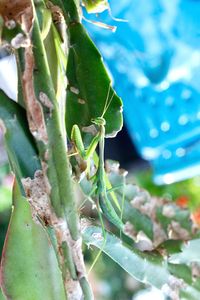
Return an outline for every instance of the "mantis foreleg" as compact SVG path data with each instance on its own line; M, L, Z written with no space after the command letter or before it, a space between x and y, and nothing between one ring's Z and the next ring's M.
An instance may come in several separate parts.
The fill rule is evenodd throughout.
M82 139L79 127L75 124L72 128L71 135L71 139L73 142L77 151L84 160L86 160L91 157L95 150L98 144L100 137L98 133L92 140L87 150L86 151L82 140Z

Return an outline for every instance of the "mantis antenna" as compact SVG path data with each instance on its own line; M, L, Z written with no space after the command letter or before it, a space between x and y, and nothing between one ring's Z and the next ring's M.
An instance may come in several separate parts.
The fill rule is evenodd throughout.
M101 114L102 119L103 117L110 105L112 101L115 94L114 90L113 93L109 101L109 97L111 88L111 84L110 82L107 94L105 103L102 115Z

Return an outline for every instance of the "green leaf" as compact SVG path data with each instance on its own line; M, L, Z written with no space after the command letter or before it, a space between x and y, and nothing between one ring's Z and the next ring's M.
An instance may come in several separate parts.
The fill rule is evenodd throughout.
M183 242L182 240L176 240L170 239L163 242L163 243L159 245L159 248L166 251L168 255L174 254L181 251L181 247Z
M192 284L192 274L191 270L188 265L182 264L176 264L168 263L168 268L170 272L170 273L179 278L181 278L186 282L189 284Z
M44 41L44 46L45 46L48 63L51 75L52 80L54 85L55 92L57 92L59 84L59 59L57 55L56 47L55 42L56 37L54 35L54 30L53 25L52 25Z
M183 279L185 283L187 283L184 287L180 292L180 299L182 300L186 299L191 300L199 300L200 298L200 278L199 278L196 280L195 281L192 277L192 272L190 267L186 265L182 264L174 264L168 263L168 268L171 274L179 278Z
M195 282L197 283L194 283L190 286L188 286L181 291L181 300L199 300L200 298L200 281L199 279Z
M56 47L56 43L59 44L60 40L55 28L54 27L51 12L51 10L47 8L45 3L43 0L39 0L35 5L41 36L42 41L43 41L46 52L48 63L49 68L52 80L56 94L57 94L60 84L64 89L65 85L61 81L59 77L59 60L62 58L58 56L58 55Z
M192 224L190 217L190 211L187 209L183 209L179 207L174 204L173 209L174 207L174 216L172 217L167 217L164 215L163 214L163 207L159 207L157 210L156 215L158 220L162 225L165 230L167 230L168 225L172 222L170 221L175 221L179 223L181 227L185 229L189 232L191 232L191 228Z
M101 228L94 226L89 226L83 230L83 238L84 242L88 245L93 245L100 249L123 268L127 272L136 279L141 282L149 284L154 286L160 288L169 281L170 274L166 267L164 260L157 254L151 254L143 253L136 249L128 247L128 246L121 242L121 240L115 236L107 232L106 237L107 235L105 246L102 236L102 232Z
M87 12L90 13L100 13L109 8L109 5L107 0L82 0L83 3L86 8Z
M48 34L52 23L52 19L51 12L46 6L44 1L43 0L39 0L34 3L37 15L38 20L41 33L42 39L44 40Z
M71 134L72 125L77 124L81 129L92 124L90 119L102 116L102 113L106 121L106 135L110 137L115 136L122 126L122 103L120 98L116 94L110 85L111 85L111 79L110 79L103 63L102 58L96 47L91 40L81 23L77 23L68 26L68 32L70 39L69 52L67 70L68 86L67 97L66 120L67 131L70 138ZM108 107L106 105L110 103ZM106 110L104 115L105 108Z
M20 195L19 189L17 185L15 185L13 193L14 208L8 230L3 252L1 266L1 278L3 291L7 298L11 300L42 300L46 299L51 300L58 299L62 300L66 299L65 296L61 274L53 247L47 235L41 225L35 223L32 219L30 207L26 199Z
M1 288L0 290L0 300L5 300L5 296L4 298Z
M88 226L82 230L83 240L88 246L92 245L100 249L119 265L127 272L137 280L146 284L149 284L157 288L162 289L164 285L169 284L174 281L181 279L183 280L183 287L180 291L180 300L200 300L200 279L196 279L196 282L192 278L191 270L188 266L181 264L177 264L167 263L158 253L154 252L145 253L138 250L133 247L132 249L124 243L118 238L112 234L107 232L106 235L106 242L104 243L102 232L101 228L94 226ZM171 290L176 289L172 283Z
M181 300L199 300L200 298L200 278L196 278L196 279L192 277L192 267L191 263L194 262L200 262L199 255L199 245L200 239L195 239L197 240L192 240L186 243L182 243L181 249L176 254L172 254L169 258L168 268L169 270L173 275L183 279L188 285L181 291Z
M137 232L142 231L152 240L153 240L153 224L148 216L145 215L135 208L131 206L129 202L125 200L123 214L123 220L128 221L134 226L134 228Z
M0 213L11 208L12 203L11 198L12 200L11 191L8 187L4 186L0 186Z
M21 106L10 99L8 97L1 89L0 92L0 120L4 129L5 133L4 138L6 148L11 166L18 179L22 177L29 177L33 178L36 170L41 169L36 147L34 140L28 129L28 125L26 117L26 112Z
M182 245L181 250L181 252L176 254L171 255L169 261L173 263L184 263L188 264L192 262L200 262L200 255L199 251L200 247L200 239L194 239L192 240L191 240Z
M49 29L48 33L43 41L46 52L50 73L57 99L61 107L61 101L65 101L66 79L66 74L65 76L67 62L66 53L67 51L63 49L63 43L57 30L53 23L52 23Z
M147 215L143 214L137 209L133 207L130 202L132 200L137 196L141 196L143 192L136 185L132 184L127 184L125 183L125 179L123 173L120 173L120 169L117 169L117 171L112 171L112 167L111 170L108 174L108 177L111 184L114 189L116 186L115 194L121 207L123 206L123 221L124 223L128 221L129 222L134 226L134 228L137 232L142 231L152 240L153 240L153 224L151 220ZM115 163L111 161L107 161L111 166ZM124 196L124 205L122 205L123 199Z

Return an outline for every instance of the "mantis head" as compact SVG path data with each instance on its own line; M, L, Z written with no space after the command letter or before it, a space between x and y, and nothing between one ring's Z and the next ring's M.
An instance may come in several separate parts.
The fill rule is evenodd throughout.
M98 118L91 119L91 122L96 125L99 126L105 126L106 124L106 122L104 118L102 117L96 117Z

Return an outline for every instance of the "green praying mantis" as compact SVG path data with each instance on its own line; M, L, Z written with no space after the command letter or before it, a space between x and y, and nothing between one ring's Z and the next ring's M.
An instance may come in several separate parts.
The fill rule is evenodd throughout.
M99 160L94 182L95 186L95 191L97 198L97 207L99 214L100 219L102 226L102 230L105 239L105 232L102 217L99 211L99 206L102 212L105 217L121 231L123 231L124 225L122 221L121 217L119 217L112 205L108 197L108 192L106 186L106 182L104 162L105 133L105 128L106 122L104 118L104 115L110 104L114 95L114 91L109 101L110 85L109 88L105 105L102 115L98 117L91 119L91 123L92 123L97 127L98 131L96 135L92 140L87 150L85 150L80 131L79 127L75 124L72 128L71 135L71 139L73 142L78 153L84 160L88 160L94 153L94 152L99 144Z

